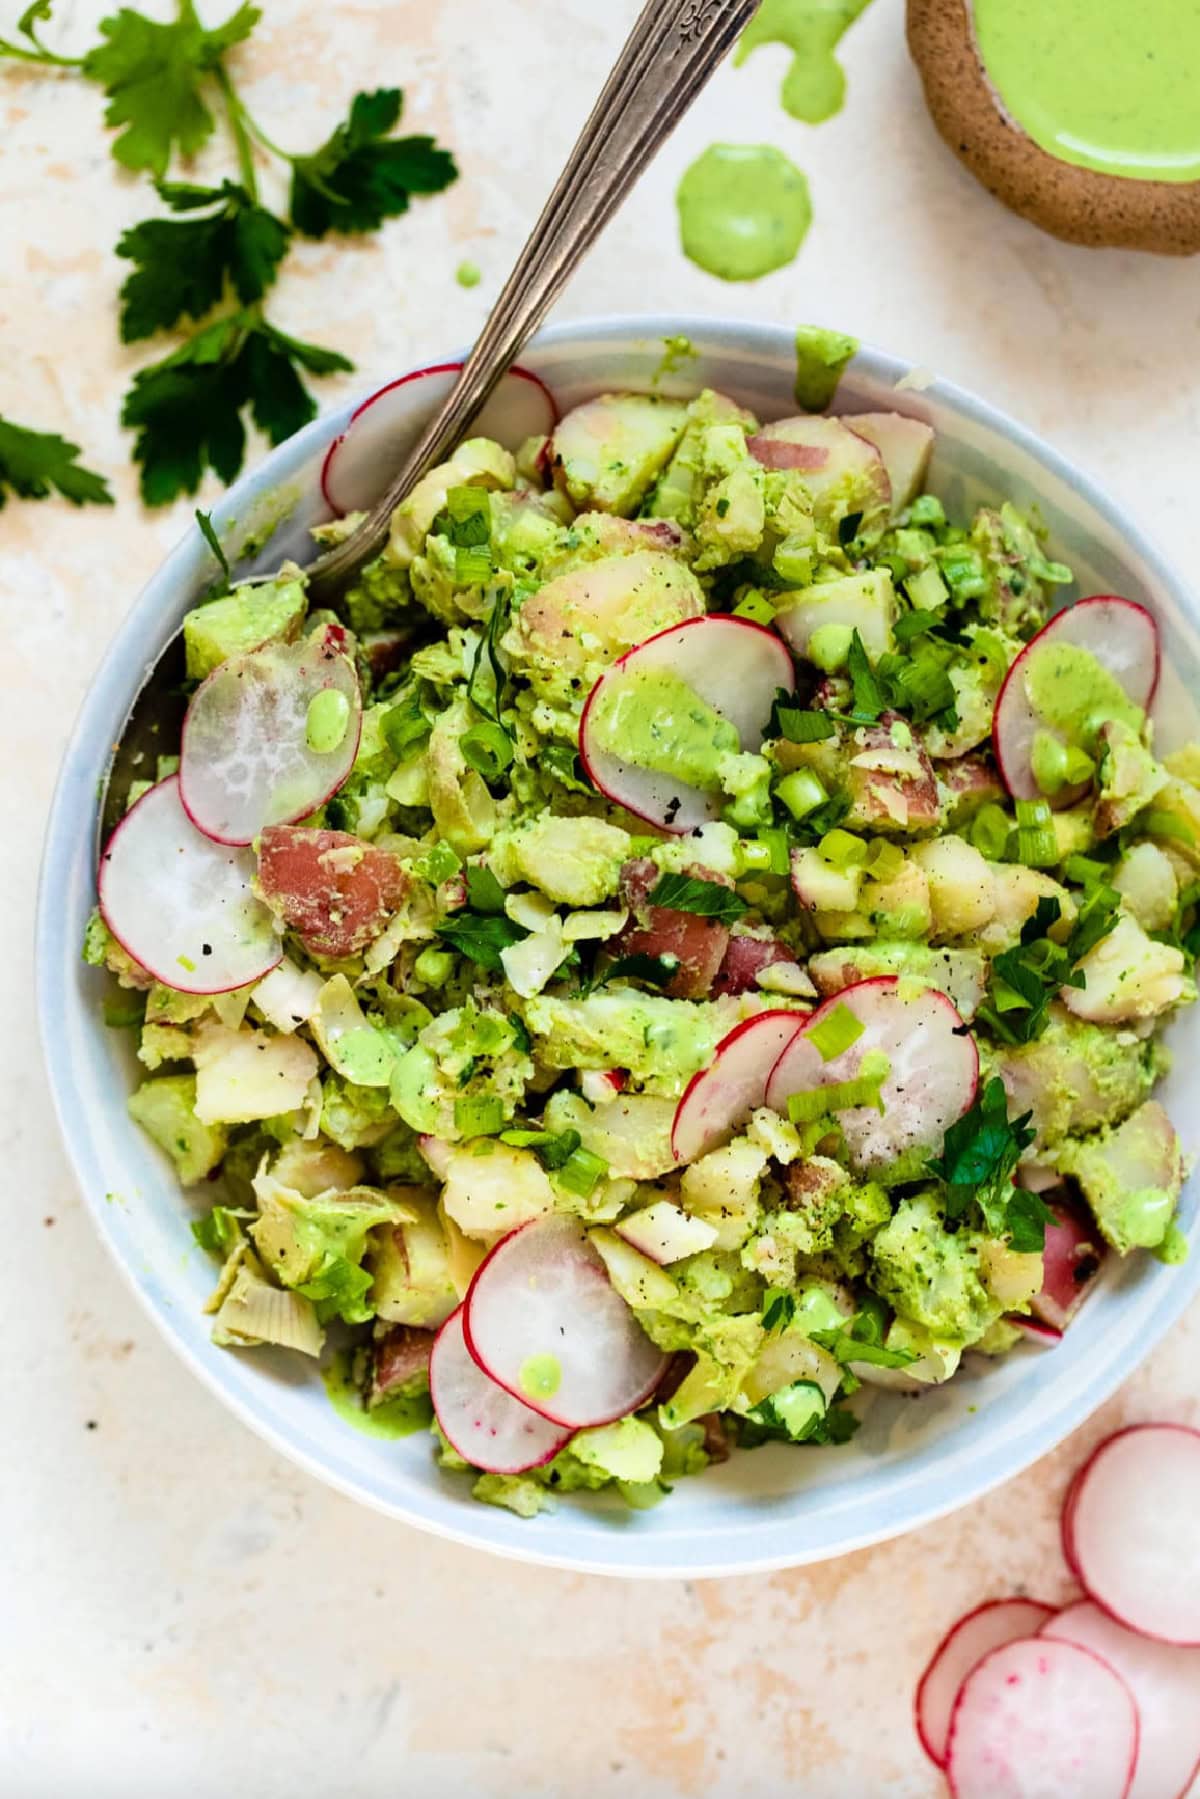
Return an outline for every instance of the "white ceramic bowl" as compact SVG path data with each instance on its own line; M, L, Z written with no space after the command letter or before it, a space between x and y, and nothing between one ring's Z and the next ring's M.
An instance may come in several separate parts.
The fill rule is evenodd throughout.
M124 1034L105 1029L99 1005L101 978L80 961L79 945L93 899L98 780L139 682L212 572L197 532L190 532L135 603L96 676L68 750L49 821L40 899L38 953L41 1023L49 1071L64 1138L97 1226L150 1315L192 1369L260 1436L334 1487L411 1524L496 1553L583 1570L634 1575L716 1575L819 1560L891 1536L964 1505L1050 1449L1111 1393L1182 1312L1200 1284L1200 1255L1178 1269L1141 1256L1111 1273L1055 1350L1023 1348L999 1365L977 1362L947 1388L917 1400L874 1395L866 1424L850 1445L834 1450L761 1449L679 1484L669 1501L648 1513L575 1499L530 1523L470 1500L467 1478L439 1473L424 1435L390 1443L369 1438L338 1420L310 1366L296 1355L214 1348L201 1307L213 1283L213 1265L189 1237L190 1206L163 1157L128 1119L124 1103L136 1072ZM1050 529L1052 552L1074 566L1080 593L1117 592L1146 603L1160 621L1166 642L1159 739L1168 746L1195 731L1200 649L1193 603L1144 537L1087 479L1027 431L965 392L945 383L894 391L907 366L882 353L862 351L843 380L836 404L843 410L897 407L931 421L938 433L930 484L958 516L986 497L1037 505ZM662 317L577 324L547 331L522 359L550 385L564 409L603 389L647 386L661 366L664 336L685 332L699 353L660 385L684 394L711 383L770 419L792 412L792 334L781 328ZM255 566L306 553L305 526L323 515L317 477L325 448L348 421L348 407L312 423L236 485L215 512L218 529L249 529L293 506ZM1186 1133L1195 1133L1196 1084L1185 1055L1163 1096ZM1182 1205L1182 1226L1195 1236L1198 1182L1192 1178ZM1199 1021L1182 1017L1177 1039L1195 1045Z

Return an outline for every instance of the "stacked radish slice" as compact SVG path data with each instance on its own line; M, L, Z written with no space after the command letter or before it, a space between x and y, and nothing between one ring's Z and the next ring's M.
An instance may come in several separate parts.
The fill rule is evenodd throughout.
M1176 1424L1146 1424L1120 1431L1100 1444L1069 1487L1062 1520L1064 1554L1088 1597L1058 1610L1024 1598L989 1602L966 1615L943 1639L921 1678L915 1704L917 1732L930 1759L945 1770L956 1799L1183 1799L1200 1765L1200 1432Z
M476 1272L464 1302L440 1330L431 1360L430 1381L435 1414L444 1436L468 1462L490 1473L514 1473L538 1466L555 1456L578 1429L606 1424L626 1416L650 1398L664 1373L665 1357L643 1332L632 1311L611 1285L602 1260L580 1226L567 1216L549 1215L505 1235Z

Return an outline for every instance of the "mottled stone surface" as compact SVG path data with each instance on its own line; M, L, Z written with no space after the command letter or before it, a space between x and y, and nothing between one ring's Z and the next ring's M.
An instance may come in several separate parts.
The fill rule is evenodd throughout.
M510 1566L421 1536L357 1508L278 1459L187 1375L145 1321L91 1229L60 1152L36 1051L29 943L41 823L75 707L114 627L189 515L141 515L115 417L122 385L141 355L115 344L116 234L147 210L145 194L108 163L96 95L63 78L1 74L0 412L75 437L117 480L121 504L109 513L11 504L0 517L0 608L9 627L0 734L8 842L0 866L5 1137L5 1465L0 1502L6 1557L0 1786L4 1799L326 1799L475 1795L642 1799L929 1799L939 1790L909 1730L909 1689L942 1625L985 1594L1025 1590L1055 1600L1070 1590L1057 1554L1055 1508L1070 1469L1103 1430L1132 1417L1199 1418L1195 1314L1074 1440L969 1512L890 1545L815 1569L714 1583L641 1585ZM724 71L600 245L562 304L561 316L653 308L833 322L974 386L1049 434L1127 501L1180 563L1193 553L1199 309L1190 267L1053 243L990 201L936 139L903 48L899 0L880 0L844 42L851 96L844 116L814 131L789 121L775 102L787 52L762 50L744 71ZM475 329L635 8L634 0L366 0L321 8L312 0L270 0L268 20L243 58L249 99L273 135L303 147L325 132L351 90L393 80L407 87L412 128L433 128L461 151L464 181L366 245L304 247L273 309L287 328L339 345L360 363L345 391L442 349ZM817 219L799 263L751 288L730 289L690 268L677 251L671 194L680 170L711 139L775 140L811 175ZM67 0L61 30L72 45L90 42L102 0ZM484 284L467 293L452 278L461 256L479 262Z

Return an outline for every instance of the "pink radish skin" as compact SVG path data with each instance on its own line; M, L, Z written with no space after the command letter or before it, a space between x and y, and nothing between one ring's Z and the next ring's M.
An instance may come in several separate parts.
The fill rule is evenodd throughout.
M594 728L596 702L610 683L628 674L665 672L677 676L707 704L735 727L743 751L756 752L762 745L777 691L794 692L795 672L789 651L776 633L747 620L722 615L691 619L656 634L615 661L594 686L583 709L579 731L580 757L589 779L609 799L657 828L681 835L721 816L725 796L682 784L669 775L630 763L599 745Z
M1059 641L1090 651L1119 682L1133 703L1148 712L1157 687L1162 654L1156 621L1144 606L1117 596L1091 596L1054 616L1020 653L1012 665L998 695L993 716L993 744L1001 775L1010 794L1019 799L1043 798L1033 774L1031 757L1034 738L1042 723L1029 701L1025 681L1032 652ZM1057 810L1071 805L1087 791L1086 786L1076 786L1057 793L1049 803Z
M1062 1330L1033 1318L1017 1315L1013 1315L1006 1320L1023 1333L1029 1340L1042 1347L1052 1348L1061 1343L1064 1334Z
M239 988L262 978L282 960L282 944L270 910L254 895L255 858L246 850L218 845L196 829L181 804L177 775L151 788L126 814L101 854L98 877L99 907L106 926L129 955L165 986L191 994L215 994Z
M712 1063L692 1077L677 1106L672 1132L672 1152L678 1165L688 1164L725 1142L752 1111L765 1103L767 1083L776 1064L804 1023L807 1013L792 1011L773 1011L758 1014L739 1024L717 1046Z
M953 1799L1128 1799L1138 1755L1139 1721L1132 1693L1116 1671L1092 1651L1073 1644L1034 1637L1011 1642L992 1651L967 1675L953 1709L945 1768Z
M958 1620L938 1645L919 1682L914 1703L916 1729L923 1748L936 1767L945 1768L951 1719L956 1699L968 1674L988 1654L1007 1643L1035 1635L1054 1615L1052 1607L1026 1598L987 1601Z
M1035 1322L1052 1329L1059 1338L1094 1285L1103 1264L1106 1247L1095 1228L1061 1206L1051 1205L1055 1221L1046 1226L1043 1282L1041 1290L1031 1302Z
M453 386L462 365L449 362L414 371L384 386L359 406L346 429L329 448L321 471L321 488L328 505L338 516L370 506L381 496L394 469ZM560 416L553 397L541 381L528 370L516 367L509 370L471 427L470 436L491 438L514 450L527 437L550 435Z
M575 1219L553 1213L514 1230L494 1248L476 1272L464 1305L464 1327L468 1349L486 1374L520 1402L567 1430L603 1425L625 1416L649 1399L660 1379L667 1360L641 1329L631 1309L612 1286L602 1260ZM523 1370L551 1359L558 1364L559 1380L552 1393L530 1393L522 1383Z
M979 1053L958 1012L944 994L932 988L904 998L898 976L880 976L849 985L817 1008L786 1047L768 1081L765 1098L768 1106L786 1116L789 1096L856 1078L864 1055L873 1049L887 1054L892 1068L879 1093L885 1111L867 1105L838 1113L852 1162L860 1172L883 1166L913 1147L938 1148L948 1127L971 1106L978 1086ZM846 1007L864 1028L850 1048L825 1062L810 1035L839 1005Z
M515 1474L546 1464L568 1443L572 1433L555 1425L514 1398L488 1377L469 1352L463 1328L464 1306L459 1306L441 1327L434 1344L429 1365L430 1392L439 1426L453 1449L475 1468L498 1474Z
M807 477L806 483L818 503L827 494L835 496L849 478L869 501L872 515L890 510L892 488L878 447L854 429L855 419L807 415L775 421L746 442L750 453L761 465L773 469L795 469Z
M362 704L357 673L347 652L347 633L339 626L329 626L323 636L294 644L274 643L221 664L200 684L187 709L181 740L180 799L196 827L219 844L248 845L268 826L292 823L311 814L343 785L355 761L361 732ZM332 751L313 751L306 740L309 704L321 693L331 689L344 696L348 717L341 741Z
M1069 1606L1048 1620L1038 1632L1043 1638L1070 1642L1095 1653L1112 1666L1131 1690L1139 1712L1140 1731L1137 1765L1129 1799L1183 1799L1200 1766L1200 1653L1161 1644L1127 1630L1089 1601Z
M1073 1526L1074 1507L1082 1476L1088 1464L1084 1463L1073 1475L1064 1495L1060 1518L1060 1539L1064 1559L1074 1578L1082 1583L1074 1547Z
M1120 1431L1100 1445L1079 1475L1069 1506L1070 1545L1079 1578L1090 1598L1126 1628L1179 1647L1200 1649L1200 1538L1195 1525L1200 1512L1200 1432L1179 1424L1143 1424Z

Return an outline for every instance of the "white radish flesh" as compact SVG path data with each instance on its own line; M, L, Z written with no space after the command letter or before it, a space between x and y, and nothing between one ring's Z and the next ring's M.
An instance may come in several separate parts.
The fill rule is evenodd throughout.
M253 893L254 857L247 851L219 845L196 830L180 801L178 777L173 776L150 789L125 816L101 854L98 878L99 906L106 925L130 956L163 984L187 993L213 994L235 989L262 978L282 960L282 946L271 913Z
M934 440L934 430L923 421L895 412L853 414L842 421L857 434L875 446L881 455L891 490L891 507L893 515L899 514L923 489Z
M939 1148L947 1128L971 1106L978 1084L978 1051L959 1014L945 995L932 988L907 996L897 977L882 976L851 985L816 1009L784 1051L767 1084L766 1103L786 1116L790 1096L857 1079L864 1055L873 1051L886 1055L890 1069L879 1090L883 1112L868 1104L837 1112L852 1163L862 1172L887 1164L911 1148ZM843 1052L825 1061L811 1035L841 1005L848 1009L863 1031Z
M953 1711L948 1745L947 1774L953 1799L1127 1799L1136 1764L1139 1730L1136 1706L1127 1686L1110 1666L1090 1651L1070 1643L1033 1638L1009 1643L986 1656L967 1676Z
M1195 1525L1200 1513L1200 1432L1181 1425L1155 1424L1130 1427L1100 1445L1082 1472L1070 1502L1070 1542L1079 1577L1090 1597L1128 1628L1165 1642L1190 1647L1200 1646L1200 1536Z
M1030 641L1013 663L997 698L993 719L993 743L1004 784L1016 799L1035 799L1042 796L1031 767L1034 738L1044 726L1029 697L1027 681L1033 655L1046 648L1065 643L1090 652L1120 684L1134 705L1148 711L1157 686L1160 663L1159 631L1152 615L1140 604L1115 596L1092 596L1059 613ZM1076 784L1054 795L1050 803L1057 809L1073 804L1087 788Z
M601 1258L574 1219L557 1215L535 1221L511 1233L493 1250L476 1275L466 1301L465 1331L471 1353L488 1375L515 1397L557 1424L574 1429L611 1422L636 1409L652 1394L666 1361L612 1285Z
M463 1328L464 1308L460 1305L441 1327L431 1353L429 1371L431 1397L438 1423L450 1446L472 1466L498 1474L514 1474L545 1464L565 1446L572 1433L554 1424L520 1402L489 1378L469 1352Z
M1138 1709L1140 1728L1137 1768L1128 1799L1182 1799L1200 1767L1200 1651L1178 1649L1130 1632L1089 1601L1069 1606L1041 1626L1042 1638L1072 1642L1100 1656L1121 1676L1132 1693Z
M343 629L332 625L322 634L297 644L276 643L220 664L201 684L192 698L184 723L181 743L180 790L182 802L197 828L219 843L248 845L266 826L291 823L312 813L343 784L354 763L360 737L362 710L359 683ZM324 740L313 732L319 707L333 707L331 733Z
M752 1111L763 1104L771 1072L801 1028L807 1015L796 1011L775 1011L758 1014L738 1025L717 1046L712 1063L693 1077L676 1108L671 1144L677 1164L689 1164L724 1142Z
M394 472L455 383L461 364L445 364L412 372L383 387L361 404L344 433L329 448L320 479L326 501L335 513L342 514L370 507L384 492ZM505 375L471 427L470 435L499 441L505 448L515 449L528 437L549 435L559 418L553 398L537 377L525 369L513 368Z
M742 751L758 751L764 739L777 691L794 691L795 674L790 654L777 634L749 621L720 615L689 620L662 631L619 658L599 679L588 698L580 721L579 746L584 769L597 788L615 803L661 829L683 834L720 817L726 796L682 783L670 775L630 762L599 743L595 722L598 702L614 683L632 676L663 673L675 676L736 729Z
M1008 1643L1035 1635L1053 1615L1053 1608L1032 1600L1008 1599L984 1603L961 1618L939 1643L919 1682L915 1702L915 1722L921 1743L931 1760L939 1767L945 1767L952 1711L967 1674L990 1652Z

